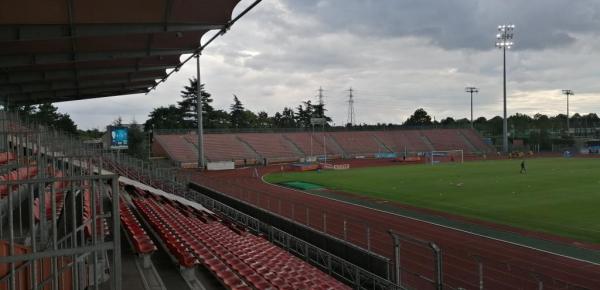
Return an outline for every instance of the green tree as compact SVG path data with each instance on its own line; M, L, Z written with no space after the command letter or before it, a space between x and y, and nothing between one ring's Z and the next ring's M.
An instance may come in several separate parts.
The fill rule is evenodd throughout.
M185 86L181 93L183 100L178 102L178 106L182 113L186 128L197 128L198 117L197 108L197 90L198 82L196 78L189 79L189 85ZM201 84L200 89L201 89L201 93L203 116L203 126L206 128L211 128L215 127L213 120L213 116L214 108L210 105L213 101L210 94L204 90L204 84Z
M296 119L294 111L291 108L285 107L281 113L277 112L273 118L273 124L275 127L282 128L292 128L296 127Z
M242 119L240 128L257 128L259 127L258 120L258 116L253 112L249 110L245 110L242 115Z
M269 117L267 112L263 111L262 111L257 114L257 127L262 128L269 128L273 126L272 122L272 118Z
M128 148L127 150L128 154L141 159L145 159L147 157L147 153L145 149L146 148L146 137L139 124L134 120L133 120L130 125L128 129Z
M295 116L294 112L291 108L285 107L282 113L282 117L281 121L283 126L281 127L286 128L291 128L296 127Z
M327 111L324 106L324 104L314 104L316 105L312 105L312 113L313 117L318 118L325 118L326 123L327 125L333 120L328 116L326 116L326 111Z
M310 128L311 126L311 119L313 116L313 107L310 100L304 102L298 106L296 110L297 110L295 117L296 117L296 125L301 128Z
M24 105L20 106L17 106L15 109L17 113L21 116L25 117L29 117L34 114L35 110L36 112L36 107L33 105Z
M230 122L232 127L235 128L244 128L246 124L244 119L245 117L245 109L243 105L236 95L234 95L234 98L233 103L230 107Z
M282 115L280 112L276 112L273 116L272 118L271 116L271 121L270 121L273 127L280 128L282 128Z
M404 125L407 126L423 126L432 125L432 118L428 114L423 108L419 108L405 121Z
M441 120L440 123L440 124L448 126L449 125L453 125L457 122L452 117L448 117L446 118Z
M98 139L102 137L104 133L103 131L102 133L99 129L95 128L93 129L83 130L79 130L78 132L81 137L86 140L93 139Z
M110 124L113 126L122 126L122 118L123 117L119 116Z
M78 133L77 126L73 120L71 119L69 115L65 113L66 114L58 114L57 118L54 122L56 128L65 132L73 134L77 134Z
M149 114L149 118L144 124L144 130L149 131L153 129L178 129L186 127L181 109L173 105L166 107L162 107L156 108Z
M228 112L218 109L220 110L217 110L213 111L212 116L211 118L213 127L211 128L230 128L231 126L230 120L230 116Z
M62 114L58 112L58 108L50 103L44 103L37 106L37 110L32 113L31 118L40 123L65 132L67 133L76 134L78 133L76 124L73 121L68 114Z
M458 127L466 127L470 126L470 120L466 118L463 118L455 120L455 125Z

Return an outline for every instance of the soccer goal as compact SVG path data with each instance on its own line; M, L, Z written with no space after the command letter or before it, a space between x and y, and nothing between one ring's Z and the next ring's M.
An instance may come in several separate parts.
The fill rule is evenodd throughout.
M463 163L464 161L464 155L463 150L448 150L446 151L431 151L429 155L429 157L431 164L442 163L446 163L450 162L455 163Z

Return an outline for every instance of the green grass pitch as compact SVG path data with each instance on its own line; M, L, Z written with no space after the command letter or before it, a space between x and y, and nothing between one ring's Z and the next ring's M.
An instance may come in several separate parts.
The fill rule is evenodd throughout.
M266 181L273 183L296 181L302 181L320 185L326 188L370 196L412 205L523 228L551 233L584 241L600 243L600 159L585 159L545 158L526 160L528 174L520 174L520 160L485 161L454 164L395 166L364 168L336 171L277 173L266 176Z

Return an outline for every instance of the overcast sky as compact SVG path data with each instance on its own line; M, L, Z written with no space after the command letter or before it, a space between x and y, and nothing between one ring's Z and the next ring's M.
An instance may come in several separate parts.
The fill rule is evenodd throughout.
M515 47L507 54L508 72L508 112L557 114L566 111L566 100L560 89L573 89L576 94L571 100L571 112L600 112L600 1L594 0L283 0L265 0L222 37L205 50L202 59L202 81L213 96L215 108L228 109L235 93L247 108L254 111L266 111L271 115L286 106L295 107L303 100L317 101L318 87L324 88L326 108L336 124L346 123L348 88L354 88L356 118L359 123L402 122L417 108L422 107L438 119L448 116L461 118L469 115L469 98L464 86L477 86L481 92L475 97L475 115L490 117L502 114L502 54L494 45L498 24L515 24ZM175 75L148 95L132 95L82 101L59 103L60 111L71 115L81 129L102 128L120 115L126 123L133 119L143 124L152 108L176 103L180 98L180 90L195 73L195 62L190 62ZM234 11L235 16L254 0L243 0Z

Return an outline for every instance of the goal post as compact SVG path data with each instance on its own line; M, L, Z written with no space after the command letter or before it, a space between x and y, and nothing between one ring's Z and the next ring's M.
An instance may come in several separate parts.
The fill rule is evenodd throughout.
M431 151L429 155L430 162L431 164L442 163L442 162L447 163L449 162L454 163L464 163L464 154L463 150L446 150L444 151Z

